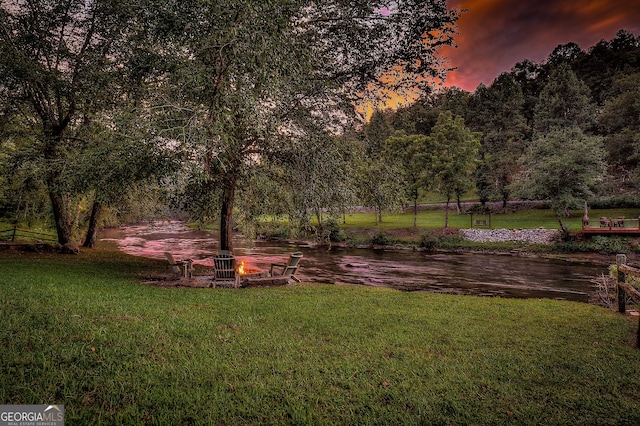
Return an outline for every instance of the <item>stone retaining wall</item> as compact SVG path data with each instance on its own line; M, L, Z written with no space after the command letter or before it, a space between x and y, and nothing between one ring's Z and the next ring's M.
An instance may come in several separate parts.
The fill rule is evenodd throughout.
M515 230L501 229L461 229L460 234L467 240L478 242L493 242L520 241L541 244L550 244L560 239L561 235L560 230L551 230L542 228L536 229L519 229Z

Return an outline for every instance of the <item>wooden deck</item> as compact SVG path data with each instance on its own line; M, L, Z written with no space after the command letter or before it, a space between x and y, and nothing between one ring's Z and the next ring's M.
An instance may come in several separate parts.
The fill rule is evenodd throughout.
M597 220L591 220L583 223L582 232L583 234L594 235L617 235L640 236L640 219L614 218L601 217Z

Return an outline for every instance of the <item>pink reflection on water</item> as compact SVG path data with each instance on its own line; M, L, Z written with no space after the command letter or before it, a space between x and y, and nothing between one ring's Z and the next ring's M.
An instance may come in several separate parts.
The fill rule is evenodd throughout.
M189 228L183 222L175 221L159 221L150 224L134 225L113 229L106 229L101 232L102 236L101 241L116 244L119 250L131 255L157 259L165 259L165 252L171 253L176 260L187 259L193 259L196 265L213 267L213 258L218 252L219 243L216 237L209 233ZM281 263L287 260L286 254L268 254L256 252L250 247L242 247L240 243L234 241L234 245L239 247L234 251L239 262L244 260L246 270L269 270L271 263Z
M194 259L195 264L210 266L214 265L212 258L217 252L218 242L214 237L203 232L188 228L183 222L173 221L163 221L150 224L126 226L116 229L108 229L103 231L104 236L101 240L117 244L119 250L131 255L150 258L165 259L165 252L171 253L176 260L189 258Z

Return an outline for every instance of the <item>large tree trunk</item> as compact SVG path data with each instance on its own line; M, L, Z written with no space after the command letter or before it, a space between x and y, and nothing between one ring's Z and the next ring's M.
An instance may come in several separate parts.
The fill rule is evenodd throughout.
M59 244L66 245L72 241L72 237L73 227L70 202L69 198L54 191L50 184L49 194L51 202L58 239Z
M102 208L102 202L94 201L90 218L87 232L83 247L94 248L97 240L97 236L98 224Z
M46 181L57 233L59 244L65 245L71 242L73 229L73 219L71 213L71 202L70 197L61 192L59 188L59 173L55 171L55 166L47 170ZM59 160L57 150L61 143L63 130L64 126L55 127L45 122L44 131L46 144L45 153L45 159L48 161L54 161Z
M226 250L231 251L233 250L232 243L232 216L235 194L235 192L237 181L233 178L227 180L226 184L223 190L221 211L220 220L220 250Z

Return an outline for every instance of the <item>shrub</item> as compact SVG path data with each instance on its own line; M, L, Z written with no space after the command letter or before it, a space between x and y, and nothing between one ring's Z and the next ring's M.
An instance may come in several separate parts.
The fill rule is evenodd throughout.
M441 248L457 248L463 246L467 243L461 235L455 234L451 234L449 235L445 235L439 238L439 244Z
M466 209L466 212L471 213L479 213L484 214L488 213L492 210L491 209L485 205L479 204L475 204Z
M333 219L329 219L319 225L317 231L318 237L321 241L340 242L347 240L347 236L343 229L341 229L339 224L337 220Z
M629 246L628 242L623 239L619 237L594 236L590 241L589 244L591 247L592 251L594 251L605 254L626 253L629 251Z
M556 244L554 247L556 251L563 253L595 252L605 254L628 253L631 249L631 244L629 239L618 237L595 236L586 241L567 241Z
M388 236L385 235L381 233L378 233L372 237L371 242L372 245L390 245L391 241Z
M555 251L562 253L576 253L587 252L592 251L588 243L587 242L571 241L564 241L556 244L554 247Z
M430 232L426 230L421 236L419 244L419 247L426 249L428 251L434 251L438 246L440 241L438 237Z
M260 224L256 230L256 235L262 238L266 239L270 239L275 238L275 239L290 238L292 235L292 231L291 227L287 224L280 223L274 224L269 223L271 222L264 222Z

